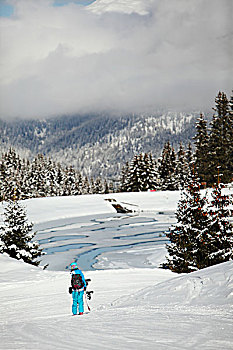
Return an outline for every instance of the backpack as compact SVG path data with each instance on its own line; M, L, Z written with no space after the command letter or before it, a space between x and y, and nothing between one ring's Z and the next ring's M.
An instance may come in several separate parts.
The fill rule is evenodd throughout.
M80 289L84 287L84 283L81 275L79 274L72 274L71 284L73 289L76 290L76 289Z

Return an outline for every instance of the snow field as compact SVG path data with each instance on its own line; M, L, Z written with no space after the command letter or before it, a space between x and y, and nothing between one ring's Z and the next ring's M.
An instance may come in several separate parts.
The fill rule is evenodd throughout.
M156 268L163 260L166 253L164 244L149 244L102 253L97 260L94 267L105 270L84 271L85 278L92 278L88 290L95 290L91 301L87 301L92 310L89 314L85 305L85 315L72 317L71 312L72 297L67 293L70 282L69 271L49 271L14 260L5 255L0 255L0 330L1 338L0 349L9 350L57 350L80 348L90 350L114 349L183 350L189 349L216 350L232 350L233 338L232 334L233 318L233 261L221 264L189 274L178 275L166 270ZM168 223L173 220L179 193L150 192L146 193L125 193L119 194L35 199L26 201L29 218L46 231L45 239L51 235L60 239L64 233L61 226L63 218L71 226L74 217L79 219L77 226L86 227L94 223L89 220L92 214L107 217L103 227L107 227L115 212L105 198L114 198L122 203L137 205L144 218L155 218L161 223L166 219ZM59 252L46 257L55 265L67 263L71 256ZM125 226L125 230L138 230L141 224L144 232L149 226L147 220L140 221L135 215L135 223ZM108 238L105 230L92 234L100 244L102 240ZM57 225L58 229L55 236L52 228ZM119 225L123 224L123 219L119 218ZM64 232L70 226L64 225Z
M92 279L88 289L94 289L94 294L92 300L88 302L92 311L81 316L71 316L71 298L67 291L70 277L67 272L53 272L30 266L20 261L14 260L2 254L0 260L1 269L0 278L0 305L2 342L0 349L72 349L77 342L82 349L153 349L157 348L162 349L232 349L232 340L233 262L226 263L186 275L178 276L168 271L157 269L134 269L95 271L86 272L85 276Z

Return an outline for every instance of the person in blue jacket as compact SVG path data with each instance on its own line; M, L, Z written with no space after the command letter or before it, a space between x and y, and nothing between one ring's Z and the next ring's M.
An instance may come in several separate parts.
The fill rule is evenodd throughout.
M77 303L79 307L79 315L83 315L84 309L83 296L86 289L86 282L84 276L82 272L78 267L76 262L72 262L70 265L71 275L71 286L69 289L70 294L72 293L73 302L72 307L72 311L73 315L77 315Z

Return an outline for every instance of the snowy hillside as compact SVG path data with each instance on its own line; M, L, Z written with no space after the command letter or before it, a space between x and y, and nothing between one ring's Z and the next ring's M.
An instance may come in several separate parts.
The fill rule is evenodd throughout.
M0 255L0 308L1 320L0 324L1 340L0 349L31 350L73 349L77 347L90 350L103 349L136 349L183 350L190 349L215 350L232 350L233 261L213 266L193 273L180 275L158 268L166 253L163 232L175 220L174 215L180 192L168 192L124 193L116 194L34 199L25 201L29 219L34 221L38 239L47 253L42 262L51 264L47 270L14 260L5 255ZM86 303L84 316L71 316L71 296L67 293L70 282L70 274L65 268L74 258L78 258L78 263L83 269L85 277L92 279L87 289L95 291L92 298L88 303L92 312L88 312ZM136 210L129 214L117 214L110 202L105 199L111 199L122 205Z

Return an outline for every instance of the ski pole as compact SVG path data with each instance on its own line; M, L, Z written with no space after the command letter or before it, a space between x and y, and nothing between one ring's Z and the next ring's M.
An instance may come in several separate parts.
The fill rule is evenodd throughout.
M88 304L87 299L86 292L84 292L85 296L86 306L87 304L88 311L92 311L91 310Z

